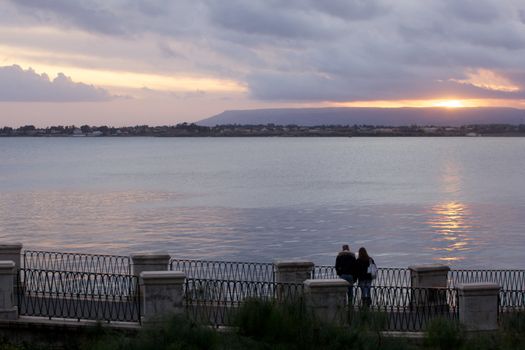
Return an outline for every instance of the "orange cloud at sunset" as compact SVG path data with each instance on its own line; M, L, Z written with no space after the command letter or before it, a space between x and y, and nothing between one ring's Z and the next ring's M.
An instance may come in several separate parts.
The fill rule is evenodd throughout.
M515 92L520 91L520 87L516 85L507 78L492 71L487 69L480 69L476 70L469 70L466 75L469 78L465 79L451 79L451 81L457 82L463 84L467 84L484 89L491 90L507 92Z

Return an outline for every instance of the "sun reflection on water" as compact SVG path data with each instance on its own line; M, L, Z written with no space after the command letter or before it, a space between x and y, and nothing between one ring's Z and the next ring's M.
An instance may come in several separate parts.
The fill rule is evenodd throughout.
M440 203L431 208L431 218L426 222L430 226L435 234L434 238L432 238L433 245L431 249L436 252L441 252L440 256L435 258L436 260L453 262L465 259L462 253L470 250L470 241L472 240L469 236L472 226L469 222L468 218L470 214L469 207L464 203L457 201L449 201Z

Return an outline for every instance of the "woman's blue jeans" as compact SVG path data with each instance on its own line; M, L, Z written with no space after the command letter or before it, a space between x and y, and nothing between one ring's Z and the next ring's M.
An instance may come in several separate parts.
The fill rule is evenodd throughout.
M358 287L360 288L361 292L361 296L363 304L363 305L370 306L371 302L371 297L370 293L371 289L371 285L372 281L370 280L360 280L358 283Z

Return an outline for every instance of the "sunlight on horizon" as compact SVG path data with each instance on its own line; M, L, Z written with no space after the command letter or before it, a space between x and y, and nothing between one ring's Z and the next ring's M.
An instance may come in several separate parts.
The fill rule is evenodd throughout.
M415 99L393 100L380 100L358 101L337 102L329 104L325 104L325 106L342 107L378 108L434 108L438 107L451 109L462 108L500 107L504 107L525 109L525 100L493 99L473 99L449 98L426 99Z
M445 100L436 103L432 106L438 107L453 108L462 108L466 107L461 100Z

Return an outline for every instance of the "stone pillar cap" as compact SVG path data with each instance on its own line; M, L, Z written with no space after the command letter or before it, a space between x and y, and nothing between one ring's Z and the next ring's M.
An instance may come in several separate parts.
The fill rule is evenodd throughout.
M304 260L277 260L272 263L279 268L284 267L313 267L314 263L310 261Z
M495 290L499 291L500 289L501 288L499 284L495 283L488 283L482 282L484 283L459 283L456 288L461 290L468 291L480 291L491 290Z
M419 265L412 265L407 268L411 270L418 272L440 271L450 271L450 267L446 265L438 264L423 264Z
M339 287L343 287L347 288L350 284L345 280L341 279L308 279L304 281L304 285L309 287L312 288L324 288Z
M144 284L164 285L171 284L182 284L186 277L185 273L181 271L145 271L140 273L140 278Z
M4 243L1 243L0 246L0 250L21 249L23 246L23 244L19 242L8 242Z
M144 265L156 265L160 263L165 263L167 264L171 258L172 257L168 254L162 253L153 253L149 254L146 253L142 254L135 254L131 255L132 262L135 264L138 263Z
M4 260L0 261L0 270L5 271L12 272L16 265L14 261L7 260Z
M146 253L142 253L132 254L130 255L132 259L139 258L139 259L156 258L170 258L172 257L168 254L164 252L144 252Z
M181 271L144 271L142 272L141 272L140 276L145 279L156 278L185 278L186 276L185 272Z

